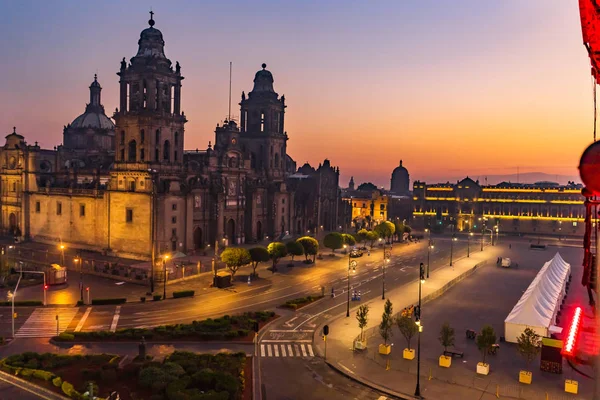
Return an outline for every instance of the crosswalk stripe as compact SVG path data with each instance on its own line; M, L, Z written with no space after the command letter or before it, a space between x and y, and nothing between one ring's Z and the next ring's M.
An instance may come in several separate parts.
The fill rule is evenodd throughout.
M310 345L307 345L308 350L310 357L314 357L314 355L312 345L308 344Z
M16 331L15 337L29 337L33 338L38 337L53 337L58 333L63 332L67 329L73 319L80 309L76 308L54 308L50 309L44 308L36 308L33 312L17 332ZM56 318L58 315L58 325Z
M260 344L260 356L263 357L315 357L313 348L311 344L304 344L294 344L292 347L292 344Z
M267 344L267 349L268 357L271 357L272 355L272 349L270 343L268 346Z
M261 357L265 357L265 345L263 344L261 344Z
M304 344L301 344L300 347L301 348L303 357L306 357L307 355L306 351L305 346Z
M274 353L275 357L279 357L279 346L275 345L274 348Z
M117 306L116 307L115 312L113 318L113 319L110 330L111 332L115 332L117 327L118 321L120 316L120 312L121 306L119 305Z
M300 356L300 352L299 348L297 344L294 345L295 353L298 356Z
M85 312L83 316L81 318L78 324L75 329L75 332L77 332L81 331L82 328L90 313L92 309L92 307L88 307Z
M291 357L295 356L294 355L291 344L288 344L287 347L289 356Z
M286 349L285 345L282 345L281 347L281 351L282 357L287 357L286 350Z

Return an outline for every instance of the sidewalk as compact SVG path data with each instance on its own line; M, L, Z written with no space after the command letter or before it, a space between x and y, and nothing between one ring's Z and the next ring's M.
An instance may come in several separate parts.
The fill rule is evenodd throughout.
M392 352L389 357L378 354L377 346L383 342L378 333L378 328L385 300L379 299L370 303L369 325L364 334L368 339L368 349L361 351L353 351L353 342L360 333L355 316L356 308L350 311L351 316L347 319L344 313L329 323L329 334L327 340L327 361L331 366L352 379L394 396L405 399L413 399L416 386L417 360L407 361L402 359L402 351L406 344L404 338L396 331L391 340ZM500 382L495 374L485 377L456 366L446 370L421 355L420 390L422 397L432 399L482 399L509 398L546 399L546 391L549 395L549 399L571 399L576 398L553 388L536 387L536 382L530 386L518 384L517 380ZM464 258L454 263L454 269L448 266L435 271L422 287L422 304L444 293L451 286L485 265L489 268L493 267L501 247L489 247L483 252L472 253L470 258ZM386 297L393 303L394 316L405 307L418 303L418 270L415 270L415 281L387 293ZM317 327L313 345L319 355L324 356L324 343L320 336L322 327ZM412 346L416 348L417 336L412 340ZM461 359L455 359L453 363L460 363ZM428 308L424 305L424 313Z

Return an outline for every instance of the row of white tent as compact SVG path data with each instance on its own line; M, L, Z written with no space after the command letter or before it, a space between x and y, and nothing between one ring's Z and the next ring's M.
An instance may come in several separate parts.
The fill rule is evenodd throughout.
M505 320L505 341L515 343L517 339L526 328L530 328L542 337L549 337L556 322L556 317L566 293L566 287L572 267L563 259L558 252L550 261L546 262Z

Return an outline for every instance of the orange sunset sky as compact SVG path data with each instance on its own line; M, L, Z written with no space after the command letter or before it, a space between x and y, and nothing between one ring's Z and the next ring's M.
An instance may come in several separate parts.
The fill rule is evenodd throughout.
M391 172L402 158L412 180L442 181L467 175L482 178L491 175L542 172L576 177L580 154L592 140L593 118L592 86L587 55L582 42L578 6L576 0L481 0L360 1L257 1L183 2L111 1L94 3L62 1L50 2L35 1L3 2L0 17L1 55L0 74L0 128L8 135L14 126L28 140L49 148L62 143L62 128L83 112L94 73L98 74L107 115L111 115L118 102L118 72L120 59L135 56L140 31L147 27L150 5L155 12L156 27L163 32L168 58L181 64L184 77L182 107L188 117L185 140L187 149L205 149L214 138L214 127L227 116L229 63L233 62L233 115L237 117L241 91L251 91L253 75L264 61L274 76L276 92L287 97L286 129L289 135L288 152L300 167L305 161L315 166L326 157L341 170L340 185L345 186L352 175L357 183L368 181L388 187Z

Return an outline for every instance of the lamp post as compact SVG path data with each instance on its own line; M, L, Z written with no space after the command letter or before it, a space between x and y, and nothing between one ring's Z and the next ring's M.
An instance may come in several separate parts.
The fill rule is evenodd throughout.
M473 233L469 231L467 236L468 240L467 257L470 257L470 237L473 236Z
M83 299L83 286L82 275L83 259L81 256L77 256L74 260L75 262L79 264L79 281L80 295L80 299L83 304L84 297Z
M487 218L484 217L483 219L481 218L478 219L483 222L482 223L481 238L481 251L483 251L484 245L485 224Z
M351 260L351 252L349 252L348 255L348 262L347 283L347 312L346 317L350 316L349 310L350 300L350 270L352 269L354 273L357 263L355 260ZM344 245L344 249L348 246Z
M155 252L156 242L155 238L156 234L155 223L155 217L156 207L155 203L156 195L156 189L157 183L156 181L157 171L151 168L147 170L149 171L152 183L151 198L151 256L150 291L151 295L154 292L155 288L154 272L155 266Z
M451 241L451 245L450 260L450 264L448 265L452 266L453 264L453 248L454 244L453 243L458 240L457 239L456 234L453 234Z
M390 263L391 251L386 251L386 246L384 241L383 243L383 257L384 255L383 262L383 267L382 272L383 270L382 281L382 300L385 299L385 277L386 263ZM382 240L380 237L379 239L380 243Z
M428 233L428 241L427 264L427 278L429 278L430 264L430 252L434 247L431 240L431 231L428 227L427 229L426 227L425 232Z
M65 265L64 251L65 247L62 243L59 247L59 248L61 251L61 264L63 267L67 267Z
M495 227L496 239L495 244L497 245L499 238L499 225L498 223Z
M163 257L163 261L164 279L164 283L163 300L167 299L166 298L166 291L167 277L166 262L168 261L169 257L170 256L166 255Z
M415 314L415 322L418 326L418 342L417 367L417 380L415 392L415 396L420 396L420 341L422 329L421 318L421 304L422 284L425 283L425 275L424 266L421 262L419 271L420 275L419 284L419 298L418 307Z

